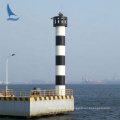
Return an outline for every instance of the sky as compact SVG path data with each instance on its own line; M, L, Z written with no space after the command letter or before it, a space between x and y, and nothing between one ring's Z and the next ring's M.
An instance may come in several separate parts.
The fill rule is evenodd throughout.
M14 53L16 54L16 56L9 58L9 71L8 69L9 77L9 82L23 82L33 80L46 80L50 82L50 83L55 81L55 29L53 26L53 22L50 18L58 15L59 12L61 12L68 17L68 26L66 29L66 80L69 84L70 81L76 82L81 80L82 76L86 76L94 80L98 80L111 79L116 76L120 78L120 6L119 8L120 2L119 0L56 0L0 0L0 81L6 79L6 60L8 56ZM8 17L6 9L8 3L11 9L20 19L17 21L7 21Z

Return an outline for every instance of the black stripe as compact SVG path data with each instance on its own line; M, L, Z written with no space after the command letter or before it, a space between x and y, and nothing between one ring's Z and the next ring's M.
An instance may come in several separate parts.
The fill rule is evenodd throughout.
M28 101L28 98L25 98L25 101Z
M20 98L20 101L22 101L22 98Z
M17 101L17 98L14 98L15 101Z
M57 45L61 45L65 46L65 36L56 36L56 47Z
M42 97L39 97L39 100L42 100Z
M35 96L34 100L37 101L37 98Z
M51 100L51 97L49 97L49 100Z
M11 101L12 100L10 96L9 100Z
M56 76L56 85L65 85L65 76Z
M65 65L65 56L56 56L56 65Z

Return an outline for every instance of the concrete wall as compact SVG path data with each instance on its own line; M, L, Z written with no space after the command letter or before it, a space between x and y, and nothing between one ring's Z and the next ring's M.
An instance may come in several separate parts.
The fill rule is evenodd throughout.
M39 116L44 115L55 114L67 112L73 112L74 110L74 99L59 99L57 100L52 100L46 101L48 100L42 101L34 101L30 102L30 116Z
M13 116L29 116L30 106L30 102L28 101L0 101L0 115Z
M38 116L54 114L62 113L66 112L70 112L74 111L74 98L72 99L67 99L47 100L31 101L11 101L3 100L5 101L0 100L0 115L9 116L22 116L27 117Z

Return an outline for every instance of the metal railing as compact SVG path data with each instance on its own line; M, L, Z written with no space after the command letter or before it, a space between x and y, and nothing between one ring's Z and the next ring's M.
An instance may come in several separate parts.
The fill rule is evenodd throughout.
M17 90L9 89L8 88L7 93L5 89L0 89L0 97L38 97L36 96L40 97L53 96L62 96L73 95L73 90L71 89L67 89L63 90L65 89L61 90L63 89L59 90L55 89L43 90Z

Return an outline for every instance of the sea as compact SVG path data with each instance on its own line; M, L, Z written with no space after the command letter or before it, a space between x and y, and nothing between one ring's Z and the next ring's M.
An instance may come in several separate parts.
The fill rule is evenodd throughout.
M25 119L27 118L18 118L4 117L0 117L0 120L120 120L120 84L94 84L96 85L90 84L67 84L66 87L66 89L73 89L74 95L74 102L75 108L74 112L64 114L60 115L51 116L47 116L35 118ZM43 89L54 89L54 85L48 84L22 84L24 85L18 84L13 84L15 85L10 84L9 87L9 89L20 90L30 90L34 88L34 87ZM5 89L5 85L0 84L0 89Z

